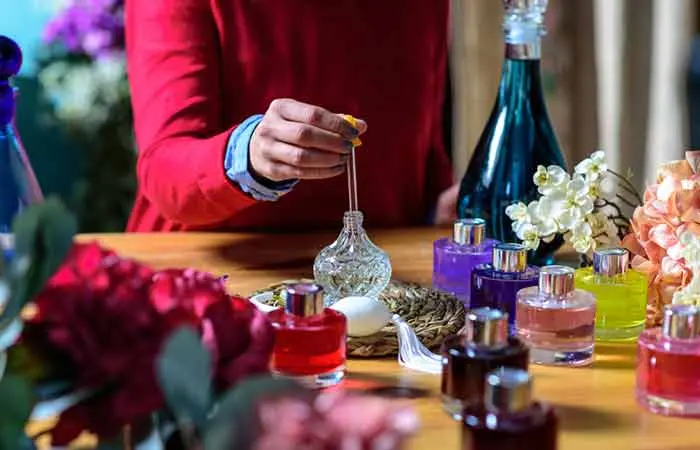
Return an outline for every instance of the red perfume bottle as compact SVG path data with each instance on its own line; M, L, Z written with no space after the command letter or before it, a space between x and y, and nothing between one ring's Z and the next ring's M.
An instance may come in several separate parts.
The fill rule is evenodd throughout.
M276 332L276 336L271 365L273 375L292 378L308 386L321 388L331 386L340 382L344 375L344 367L346 359L346 346L347 324L346 317L341 313L325 307L323 287L312 283L299 283L288 285L285 290L285 307L271 312L268 316Z
M508 337L508 314L497 309L485 308L478 308L467 313L466 334L448 337L444 342L442 348L442 371L441 388L443 409L455 419L460 420L465 406L482 403L484 396L484 382L489 372L500 367L508 367L527 369L529 360L529 349L516 337Z
M512 368L501 368L489 373L486 380L485 393L483 405L466 407L464 414L462 440L462 450L556 450L558 422L555 412L548 406L531 399L531 377L525 370Z
M665 308L662 327L645 330L640 336L638 342L637 390L637 401L644 407L654 413L673 416L700 417L700 308L688 305L670 305Z

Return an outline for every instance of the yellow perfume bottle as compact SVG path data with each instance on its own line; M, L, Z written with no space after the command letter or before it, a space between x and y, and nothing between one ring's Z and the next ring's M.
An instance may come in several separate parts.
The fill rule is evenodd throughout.
M647 297L647 277L642 273L629 269L629 253L624 248L609 248L595 251L593 258L593 266L576 270L575 283L581 289L593 293L597 299L597 306L595 330L597 341L618 341L635 340L644 329L646 313Z

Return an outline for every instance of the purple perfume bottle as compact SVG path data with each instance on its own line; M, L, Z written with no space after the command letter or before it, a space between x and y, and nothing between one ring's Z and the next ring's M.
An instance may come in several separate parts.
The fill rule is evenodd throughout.
M452 238L447 237L439 239L434 242L433 265L433 288L455 295L468 308L471 289L471 274L474 267L481 264L488 263L491 259L492 248L499 242L485 238L485 220L477 218L456 220L453 225L453 234Z
M516 296L518 291L526 287L537 286L538 282L539 270L536 266L527 266L527 252L525 246L518 244L505 243L494 246L492 254L492 263L480 265L474 268L472 275L472 281L470 301L470 308L476 308L487 307L501 310L508 314L510 333L513 334L515 329L516 303Z

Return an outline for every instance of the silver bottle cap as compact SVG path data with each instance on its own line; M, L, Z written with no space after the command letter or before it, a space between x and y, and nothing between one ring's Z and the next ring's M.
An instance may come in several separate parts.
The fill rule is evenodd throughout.
M467 334L467 340L472 343L489 347L499 347L507 345L508 333L508 313L492 308L485 307L471 310L467 313L467 324L466 328Z
M664 310L663 325L662 324L663 335L671 338L680 339L694 339L700 337L700 308L692 305L667 305Z
M325 307L324 302L324 291L321 286L313 283L296 283L285 286L285 309L288 313L299 316L306 317L322 313Z
M514 412L527 408L531 403L532 380L527 371L521 369L509 368L503 367L487 373L486 381L484 402L487 410L493 412L503 411Z
M606 249L600 249L595 251L593 257L593 268L595 273L607 276L613 276L623 274L627 271L629 263L629 252L623 248L608 248Z
M476 218L470 218L466 219L462 219L456 220L453 224L453 239L455 243L462 245L474 245L472 246L480 245L484 239L486 222L482 219Z
M501 272L522 272L526 270L527 266L527 253L526 249L523 245L510 243L497 244L493 249L493 255L492 264L494 269Z
M574 291L574 278L575 270L569 267L558 265L553 265L549 266L541 267L539 274L539 291L544 294L552 296L563 296Z

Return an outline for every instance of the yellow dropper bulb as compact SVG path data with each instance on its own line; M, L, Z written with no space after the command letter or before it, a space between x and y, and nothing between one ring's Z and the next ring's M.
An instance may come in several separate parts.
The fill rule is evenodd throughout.
M353 128L358 129L357 124L357 119L355 118L351 115L346 114L342 116ZM351 142L354 147L358 147L362 145L362 142L359 137L358 138L354 138Z

